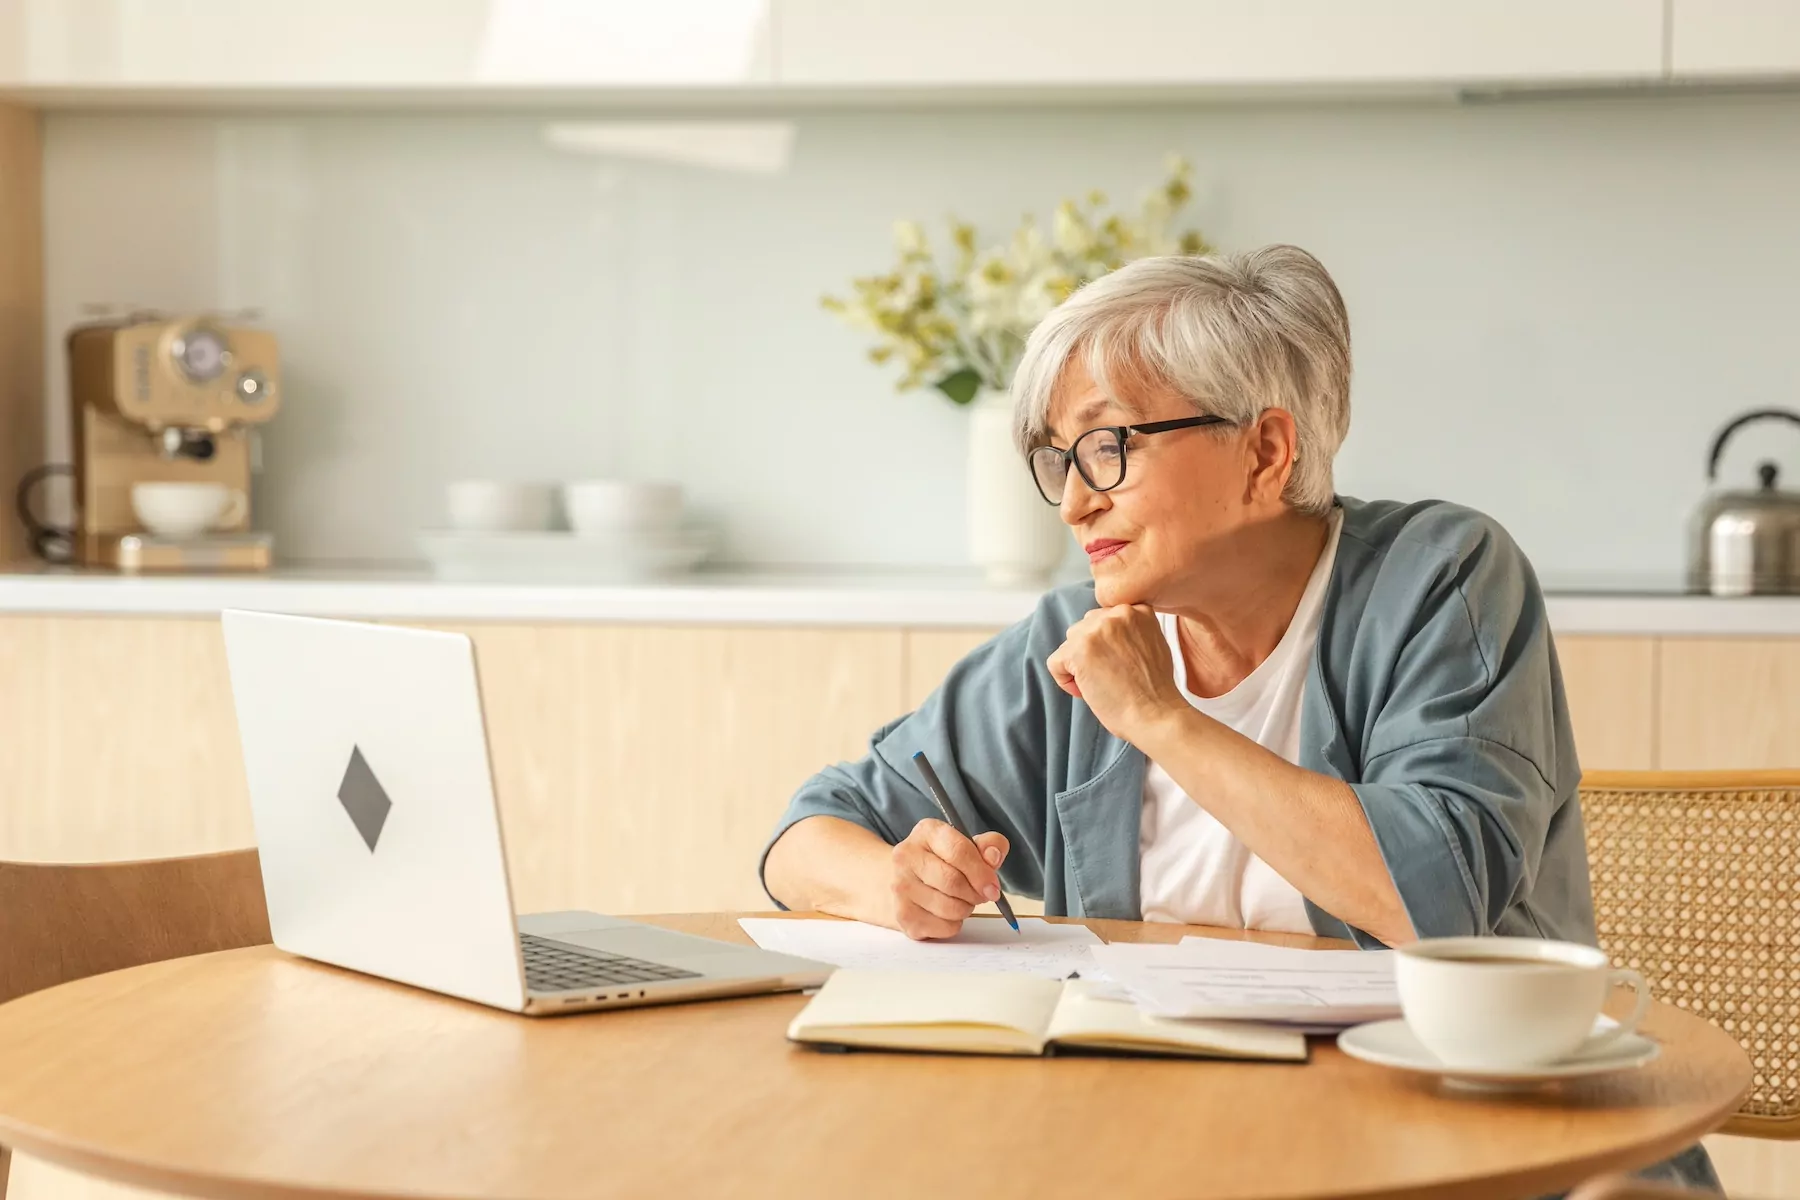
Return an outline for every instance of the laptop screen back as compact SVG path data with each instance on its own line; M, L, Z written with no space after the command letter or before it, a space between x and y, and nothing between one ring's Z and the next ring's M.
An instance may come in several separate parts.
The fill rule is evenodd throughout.
M523 976L488 755L472 644L456 634L227 610L222 623L274 943L289 952L499 1007L523 1008Z

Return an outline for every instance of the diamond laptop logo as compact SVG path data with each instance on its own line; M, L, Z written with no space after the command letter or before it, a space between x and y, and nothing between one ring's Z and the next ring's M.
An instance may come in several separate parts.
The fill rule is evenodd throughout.
M336 796L369 848L373 852L392 806L392 802L370 768L358 746L354 749Z

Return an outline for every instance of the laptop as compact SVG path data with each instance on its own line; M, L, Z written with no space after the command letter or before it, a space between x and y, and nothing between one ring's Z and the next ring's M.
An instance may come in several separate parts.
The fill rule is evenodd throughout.
M226 610L222 625L274 944L289 953L518 1013L538 1015L804 989L821 984L832 968L809 960L688 935L590 912L558 912L515 917L494 790L473 644L463 635L360 623Z

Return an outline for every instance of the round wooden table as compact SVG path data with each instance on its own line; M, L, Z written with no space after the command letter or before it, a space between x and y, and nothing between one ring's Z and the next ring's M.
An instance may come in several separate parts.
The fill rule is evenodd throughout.
M783 1029L805 1000L789 995L530 1020L307 962L264 947L168 961L67 984L0 1005L0 1143L83 1172L179 1193L212 1197L366 1195L513 1200L613 1196L858 1196L1105 1197L1528 1196L1561 1189L1599 1171L1643 1165L1682 1149L1725 1120L1751 1081L1751 1066L1730 1036L1683 1011L1657 1004L1645 1028L1663 1043L1663 1055L1647 1068L1536 1093L1502 1096L1443 1093L1431 1081L1359 1063L1319 1040L1307 1065L1080 1057L1037 1059L821 1053L787 1044ZM1194 928L1090 921L1106 940L1174 940ZM648 921L721 938L742 939L732 916L647 917Z

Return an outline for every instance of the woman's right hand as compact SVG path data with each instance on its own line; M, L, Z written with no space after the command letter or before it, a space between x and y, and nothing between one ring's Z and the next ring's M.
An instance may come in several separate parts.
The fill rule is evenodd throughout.
M891 849L891 887L895 927L914 940L953 937L976 906L996 899L1002 894L997 870L1010 850L1008 840L999 832L985 832L968 839L946 823L932 818L919 821L905 839Z

